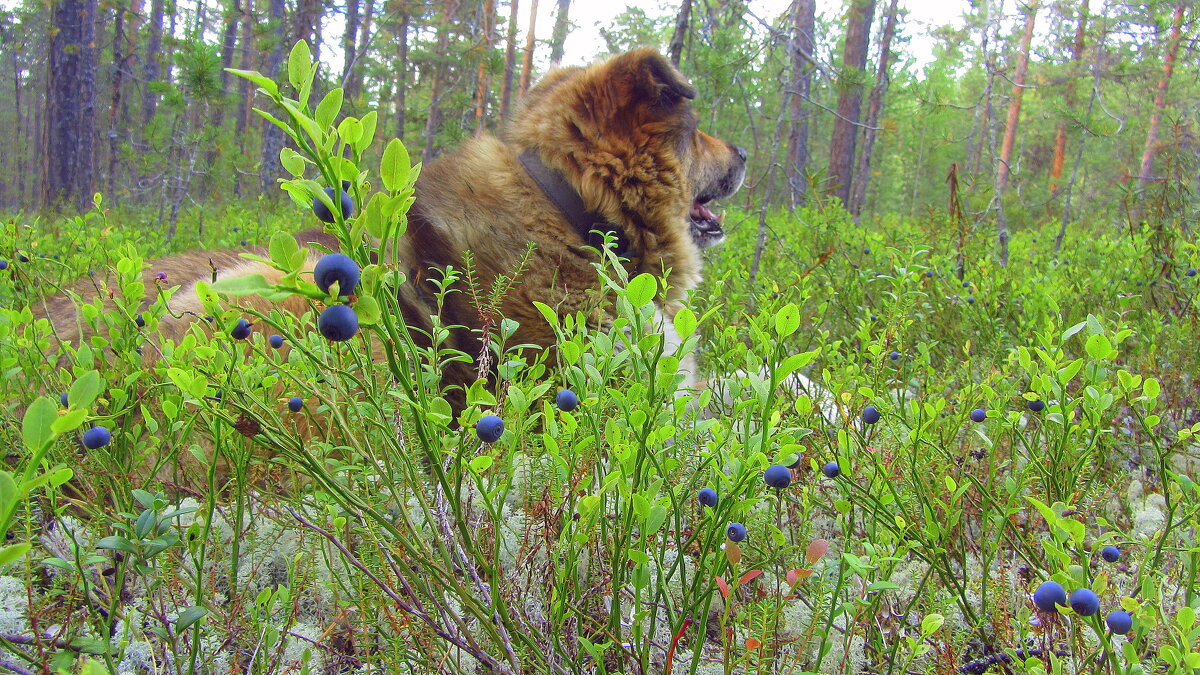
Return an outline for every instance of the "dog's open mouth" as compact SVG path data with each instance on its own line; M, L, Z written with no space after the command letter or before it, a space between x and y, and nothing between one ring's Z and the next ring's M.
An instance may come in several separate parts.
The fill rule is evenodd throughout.
M708 200L698 200L693 203L688 215L689 223L689 231L695 243L702 249L720 244L724 240L725 236L722 224L723 214L719 216L706 206Z

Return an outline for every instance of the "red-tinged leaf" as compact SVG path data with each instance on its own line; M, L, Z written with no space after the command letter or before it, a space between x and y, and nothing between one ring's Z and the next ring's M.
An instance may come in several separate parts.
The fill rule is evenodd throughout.
M813 571L809 569L795 569L788 571L786 576L788 585L792 588L804 582L808 577L812 575Z
M747 650L755 650L759 648L762 644L760 641L754 638L748 638L745 642L745 646Z
M829 547L829 542L824 539L817 539L810 543L806 551L806 558L809 564L814 564L824 556Z
M743 585L756 578L762 574L762 570L750 570L741 577L738 581L739 586Z
M726 582L721 576L717 576L715 579L723 598L729 598L729 590L728 586Z
M730 564L736 566L742 558L742 553L739 546L735 542L727 541L725 545L725 554Z

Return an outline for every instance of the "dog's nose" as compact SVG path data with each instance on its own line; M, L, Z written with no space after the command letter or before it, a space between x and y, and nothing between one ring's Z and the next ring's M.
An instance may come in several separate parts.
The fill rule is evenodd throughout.
M742 147L738 146L734 146L734 150L739 157L743 162L747 159L748 153L746 149Z

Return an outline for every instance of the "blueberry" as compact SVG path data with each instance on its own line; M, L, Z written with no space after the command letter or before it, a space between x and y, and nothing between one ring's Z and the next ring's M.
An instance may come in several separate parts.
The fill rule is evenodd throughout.
M962 283L962 287L967 288L970 286L970 282L968 281L963 281Z
M267 339L271 347L277 349L281 348L285 340L281 336L277 334L273 334Z
M703 506L711 508L717 507L718 499L718 494L713 488L704 488L700 490L697 500Z
M878 410L873 406L867 406L862 413L862 420L867 424L874 424L878 422L881 416Z
M476 425L476 433L480 440L486 443L493 443L500 439L504 430L504 425L503 421L500 417L493 415L488 415L481 418Z
M1132 616L1126 612L1118 610L1110 613L1106 618L1106 623L1111 632L1115 634L1124 635L1128 633L1132 627Z
M94 450L105 446L109 444L111 440L111 434L108 429L102 426L96 426L87 430L83 435L83 443L86 448Z
M1064 588L1058 583L1054 581L1047 581L1040 585L1033 595L1033 600L1038 609L1044 612L1057 612L1056 605L1067 605L1067 596Z
M18 252L17 256L17 260L22 263L27 263L31 261L25 254Z
M303 405L303 401L301 397L296 396L289 399L288 403L288 407L291 412L299 412Z
M317 263L314 269L314 281L321 291L327 293L334 282L339 283L339 294L344 295L352 294L360 278L360 271L358 265L348 256L338 253L324 255Z
M873 321L877 320L877 314L871 314L869 318Z
M1101 556L1106 562L1113 563L1118 562L1121 556L1119 548L1111 545L1104 547L1101 551Z
M924 276L927 278L931 278L934 276L934 272L931 270L929 270L925 272Z
M236 233L236 232L240 232L240 227L235 226L235 227L232 228L232 231Z
M60 396L60 402L62 407L68 407L68 392L63 392Z
M239 319L237 324L230 332L231 337L238 340L242 340L248 338L251 333L251 327L249 322L245 319Z
M823 466L822 471L827 478L834 479L840 475L840 466L835 462L829 462Z
M342 342L350 340L358 331L359 325L357 316L353 309L345 305L332 305L323 310L318 319L318 328L322 335L329 340L335 342Z
M314 198L313 203L313 210L318 219L326 223L332 223L336 222L336 217L320 198ZM351 197L345 190L340 190L340 206L341 212L344 218L350 218L353 214L353 201ZM335 188L331 187L326 187L325 192L336 207L338 200L335 196Z
M764 482L771 487L781 489L788 487L791 481L791 471L786 467L782 465L771 465L764 473Z
M1137 281L1136 284L1137 287L1139 287L1143 286L1143 282L1141 281Z
M1041 412L1045 407L1045 403L1040 400L1031 400L1027 402L1027 406L1030 411L1035 412Z
M249 245L247 240L241 240L239 244L239 245L244 247Z
M727 529L727 535L730 540L734 542L741 542L746 538L747 534L745 526L740 523L731 523Z
M569 412L573 410L578 406L579 402L578 398L574 392L569 389L565 389L558 392L555 399L557 407L562 411Z
M975 422L979 423L985 421L987 417L987 411L981 408L973 410L970 414L970 419Z
M975 302L975 297L970 295L967 299L968 304L974 304Z
M1196 276L1198 272L1196 268L1189 268L1186 273L1186 276L1190 277L1194 277Z
M901 354L897 351L893 351L889 354L889 358L893 361L896 361L900 359Z
M790 464L788 466L789 469L796 469L800 467L803 460L803 455L800 453L795 453L795 460Z
M145 327L146 323L141 313L138 313L135 318L135 322L136 326L141 327Z
M1100 604L1098 596L1088 588L1080 588L1071 593L1069 602L1071 609L1081 616L1090 616L1098 612Z
M870 248L864 248L863 251L863 253L869 255L871 251Z
M9 264L7 260L0 259L0 271L6 270L8 268Z
M155 276L155 282L166 282L168 277L165 272L158 272Z

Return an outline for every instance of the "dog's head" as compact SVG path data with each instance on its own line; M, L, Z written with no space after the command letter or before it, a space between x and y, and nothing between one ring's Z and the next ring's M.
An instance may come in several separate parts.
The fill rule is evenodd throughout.
M731 196L741 186L745 173L745 151L698 130L698 117L691 104L697 92L665 57L650 48L641 48L591 66L562 68L550 72L530 91L507 129L508 138L523 149L535 149L544 163L562 172L579 192L588 207L660 239L688 238L700 249L724 240L720 218L710 209L710 202Z

